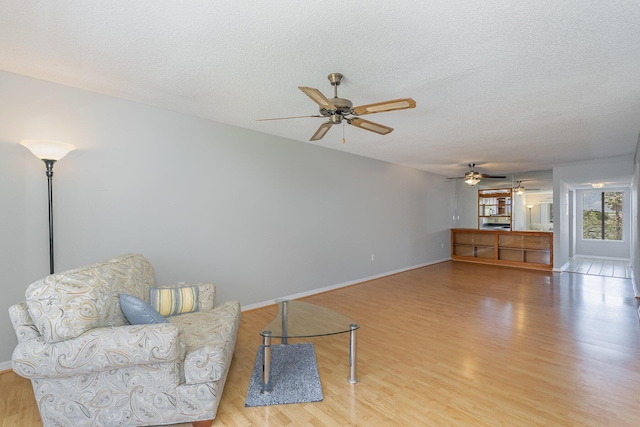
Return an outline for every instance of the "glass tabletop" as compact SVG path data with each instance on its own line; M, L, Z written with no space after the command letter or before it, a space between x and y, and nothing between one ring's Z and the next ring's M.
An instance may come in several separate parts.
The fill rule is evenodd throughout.
M357 322L331 309L313 304L292 300L277 300L279 311L278 315L268 324L264 327L260 333L263 336L268 335L275 338L302 338L331 335L349 332L360 327Z

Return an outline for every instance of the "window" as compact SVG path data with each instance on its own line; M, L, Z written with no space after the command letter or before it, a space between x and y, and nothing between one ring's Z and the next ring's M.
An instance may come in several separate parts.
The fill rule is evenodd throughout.
M608 240L621 241L623 236L622 232L623 216L623 197L624 193L620 191L584 191L583 196L583 238L590 240Z

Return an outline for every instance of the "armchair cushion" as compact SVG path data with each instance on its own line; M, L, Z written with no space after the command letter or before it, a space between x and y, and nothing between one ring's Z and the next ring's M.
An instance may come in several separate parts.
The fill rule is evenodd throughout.
M120 294L119 298L120 302L120 306L129 323L133 325L163 323L169 323L156 309L146 302L134 296L126 294Z
M239 326L240 304L236 301L228 301L217 306L212 310L182 315L168 318L170 322L178 326L181 330L181 334L186 343L186 355L184 361L184 376L187 384L195 384L210 381L217 381L225 376L233 354L237 332Z
M128 254L96 264L58 274L52 274L30 285L26 292L26 301L30 315L36 327L46 342L56 342L77 337L83 333L95 328L126 325L126 319L119 307L119 293L127 293L146 300L148 290L155 282L155 275L151 264L141 255Z
M210 310L214 308L216 303L216 288L215 284L211 283L202 283L198 284L199 290L199 310Z

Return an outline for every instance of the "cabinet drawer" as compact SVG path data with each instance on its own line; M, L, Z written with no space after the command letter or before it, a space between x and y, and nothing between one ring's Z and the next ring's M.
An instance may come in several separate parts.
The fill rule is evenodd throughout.
M495 254L494 247L492 246L490 247L476 247L476 257L480 258L491 259L495 258Z
M494 246L495 244L495 236L492 234L483 234L479 233L474 235L474 243L475 245L486 246Z
M455 245L454 248L454 255L459 256L474 257L475 255L473 246L469 245Z
M454 244L464 244L471 245L473 242L474 238L474 234L470 233L455 233L454 236Z
M499 242L498 244L500 248L522 248L523 236L519 235L503 234L499 234Z
M522 247L528 249L550 249L550 239L545 236L523 236Z
M524 260L523 251L518 249L499 249L499 258L500 260L511 261L523 262Z
M550 264L550 253L546 251L525 251L525 257L524 261L527 263L546 264Z

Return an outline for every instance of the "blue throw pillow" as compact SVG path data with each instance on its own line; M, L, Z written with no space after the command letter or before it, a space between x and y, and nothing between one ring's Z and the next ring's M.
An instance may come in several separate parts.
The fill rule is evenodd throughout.
M134 296L126 294L119 294L120 305L122 310L129 323L133 325L163 323L168 323L168 321L156 310L148 303Z

